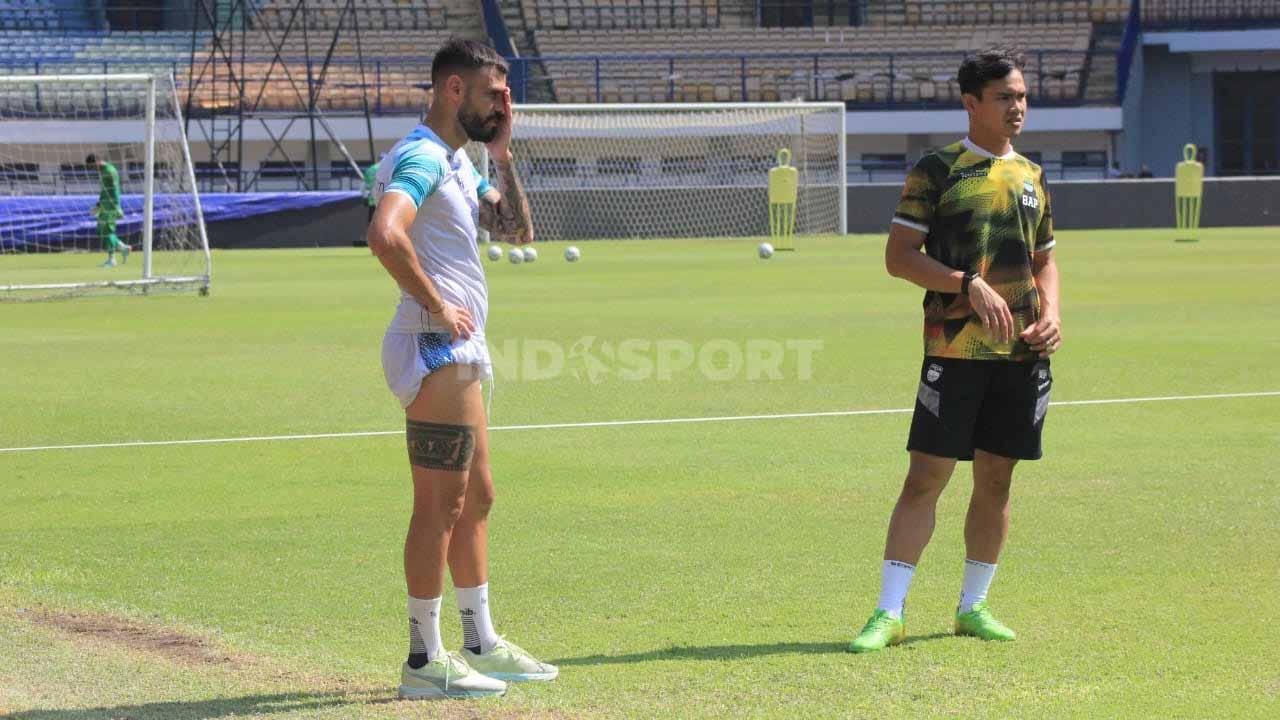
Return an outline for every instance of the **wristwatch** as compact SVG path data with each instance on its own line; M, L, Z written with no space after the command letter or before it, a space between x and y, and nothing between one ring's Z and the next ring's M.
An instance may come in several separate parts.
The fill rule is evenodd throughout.
M960 294L967 295L972 281L978 277L978 273L971 271L965 273L963 277L960 290Z

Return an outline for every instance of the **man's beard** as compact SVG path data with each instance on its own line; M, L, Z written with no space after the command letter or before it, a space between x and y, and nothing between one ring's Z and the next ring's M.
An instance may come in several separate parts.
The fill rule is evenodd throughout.
M458 120L469 140L482 143L487 143L491 141L498 135L500 122L491 122L500 118L500 113L495 113L485 118L475 113L471 113L465 110L460 110L458 114Z

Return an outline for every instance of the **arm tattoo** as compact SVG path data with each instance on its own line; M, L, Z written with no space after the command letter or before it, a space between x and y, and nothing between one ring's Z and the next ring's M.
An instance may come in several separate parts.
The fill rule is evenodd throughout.
M465 471L469 469L474 451L475 442L473 429L469 426L429 423L407 420L407 443L411 465L430 469L452 471Z
M480 210L480 226L494 234L499 241L509 241L518 239L525 235L532 224L528 202L512 162L505 165L498 165L499 182L501 197L497 203L482 199Z

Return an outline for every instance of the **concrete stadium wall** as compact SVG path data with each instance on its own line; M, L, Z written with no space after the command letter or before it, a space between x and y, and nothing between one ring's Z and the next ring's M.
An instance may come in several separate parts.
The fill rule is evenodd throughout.
M727 225L705 210L706 203L726 207L725 193L742 193L740 207L760 207L758 224L743 223L741 217L731 224L742 232L768 234L763 190L746 188L737 190L719 189L708 193L656 189L604 190L576 193L578 202L549 202L541 207L555 210L539 211L539 192L530 192L530 201L535 210L535 228L541 238L615 238L645 236L645 227L676 227L689 236L724 236ZM1174 182L1170 179L1079 181L1050 183L1055 229L1087 229L1172 227L1174 223ZM367 209L359 198L314 208L209 224L210 243L215 248L311 247L348 246L365 235ZM1206 178L1201 223L1205 227L1246 226L1280 226L1280 178ZM885 233L902 189L899 184L853 185L848 188L849 231L855 233ZM637 195L646 200L638 206L651 209L656 217L646 218L632 212L622 216L600 209L616 205L620 193L626 193L628 207L634 208Z
M359 197L308 209L284 211L253 216L248 218L209 223L207 231L211 247L221 249L325 247L351 246L354 241L363 239L366 227L367 207Z
M1122 180L1049 184L1056 228L1066 229L1172 227L1175 223L1174 182L1171 178L1151 180ZM1201 213L1201 227L1270 226L1280 225L1280 177L1266 178L1206 178Z

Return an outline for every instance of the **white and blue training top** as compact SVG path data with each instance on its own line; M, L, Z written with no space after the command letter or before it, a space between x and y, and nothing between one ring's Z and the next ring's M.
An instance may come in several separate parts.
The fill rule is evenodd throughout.
M374 193L379 200L388 193L400 193L410 198L418 211L409 232L420 267L435 285L443 300L468 310L475 322L477 335L482 338L487 314L487 284L477 245L479 198L491 189L491 185L474 167L464 149L452 150L430 127L421 124L391 149L381 163L376 177ZM445 332L412 296L402 290L399 304L389 328L389 332Z

